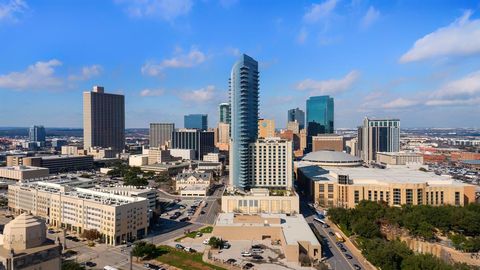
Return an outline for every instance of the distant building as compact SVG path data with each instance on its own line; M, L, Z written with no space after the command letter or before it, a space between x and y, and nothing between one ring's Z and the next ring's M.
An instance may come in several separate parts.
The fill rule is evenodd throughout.
M168 150L170 150L170 155L174 157L179 158L183 160L195 160L196 158L196 151L193 149L179 149L173 148Z
M228 145L230 141L230 124L223 123L219 123L218 126L218 136L217 147L220 148L226 148L227 151L228 149Z
M89 170L93 168L93 156L77 156L55 155L52 156L25 157L24 156L22 163L26 166L30 166L48 168L50 173L50 174L81 170Z
M37 179L50 176L49 175L49 169L47 168L27 166L19 165L21 166L5 167L0 167L0 179L4 178L6 179L10 179L20 181L26 180Z
M149 143L150 147L159 147L171 143L172 133L175 129L175 124L173 123L150 123L149 136Z
M275 123L273 119L259 119L258 122L258 137L261 138L266 138L275 137Z
M116 156L116 150L115 152L112 148L94 147L89 147L84 154L93 156L94 160L108 159L115 158Z
M11 270L22 269L37 269L60 270L62 262L62 247L60 243L51 240L46 237L47 227L44 220L27 213L23 213L11 221L6 224L3 230L3 235L0 235L0 269L7 269Z
M423 164L423 157L420 153L404 152L377 152L376 159L377 163L383 164L386 165L404 165Z
M288 122L297 122L299 125L299 129L301 129L305 128L305 112L302 110L298 108L294 108L296 109L292 109L288 110L287 121Z
M289 189L292 188L293 160L292 155L293 155L292 142L290 141L278 138L268 138L266 139L260 139L256 142L251 144L252 161L252 182L248 184L252 187L277 188Z
M31 126L29 130L29 140L32 142L45 142L46 138L46 134L44 126Z
M86 230L97 230L101 235L102 240L108 245L117 245L147 236L148 231L149 199L143 197L127 196L81 188L75 188L59 184L43 182L34 182L10 185L8 191L8 207L13 213L18 214L27 212L46 220L51 227L62 228L80 233ZM30 198L28 201L22 198Z
M195 150L195 158L200 160L203 155L208 153L215 152L215 145L214 132L210 131L204 131L197 129L180 129L172 132L172 149L190 149Z
M220 103L219 106L219 123L230 124L230 114L231 116L230 109L230 104L228 103Z
M343 136L339 135L331 134L318 134L320 135L313 136L312 139L312 152L313 152L324 150L333 151L338 151L340 152L344 150L344 140Z
M347 153L348 153L353 156L359 156L358 149L358 138L351 138L351 139L346 141L345 144Z
M212 186L213 182L213 177L211 173L201 173L189 170L183 172L179 174L175 177L175 189L181 196L192 197L203 197L207 196L209 191Z
M221 157L219 153L209 153L203 156L203 161L212 162L220 162Z
M302 158L302 162L309 164L314 165L325 167L357 167L362 166L363 162L361 158L353 156L343 152L331 151L317 151L309 153Z
M230 164L230 185L237 187L243 190L248 189L252 177L251 166L249 160L251 159L250 144L255 142L258 137L259 87L259 81L258 62L249 56L242 54L240 58L232 68L229 83L230 100L231 110L231 132L230 156L229 160Z
M64 155L70 155L75 156L79 155L80 148L77 146L66 145L61 147L61 154Z
M100 147L107 148L111 147L115 152L123 152L125 145L125 103L123 95L117 94L104 93L104 88L100 86L94 86L92 92L83 92L83 113L84 145L84 149L87 149L91 147Z
M190 114L184 116L184 128L187 129L192 129L207 130L208 128L208 115L204 114Z
M293 133L297 134L299 133L301 128L300 129L300 125L299 122L295 121L291 121L287 122L287 130L291 130Z
M306 129L302 129L301 131L300 129L300 136L299 134L300 140L300 150L302 150L302 151L306 149L307 145L307 133Z
M171 156L170 151L170 150L163 147L152 147L149 149L148 156L148 164L162 163L169 162L175 160L175 158Z
M366 117L363 122L363 126L358 128L358 138L359 142L358 144L360 157L366 162L369 163L375 161L377 152L396 152L400 151L400 119L370 119Z
M307 124L307 152L312 151L312 137L321 134L329 134L334 133L334 99L329 96L313 96L308 98L306 102Z
M61 147L66 145L69 143L65 140L59 139L53 139L51 143L52 143L52 147L56 150L61 150Z
M148 165L149 156L145 154L140 154L136 155L130 155L129 158L129 166L134 167L140 167L146 165Z

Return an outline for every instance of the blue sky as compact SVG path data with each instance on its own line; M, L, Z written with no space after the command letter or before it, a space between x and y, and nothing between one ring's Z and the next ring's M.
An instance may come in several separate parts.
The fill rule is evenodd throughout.
M275 119L277 127L285 127L287 109L296 107L305 108L305 99L312 95L329 94L335 98L335 128L356 127L366 115L374 117L400 117L403 127L480 127L480 1L439 0L405 1L329 0L325 1L159 0L111 0L57 1L0 0L0 126L25 126L40 124L50 127L82 127L82 93L95 85L103 85L107 92L122 93L126 96L126 127L147 127L150 122L175 122L179 126L183 126L183 115L190 113L209 113L209 126L216 126L218 104L227 100L230 69L240 53L247 53L260 62L260 117Z

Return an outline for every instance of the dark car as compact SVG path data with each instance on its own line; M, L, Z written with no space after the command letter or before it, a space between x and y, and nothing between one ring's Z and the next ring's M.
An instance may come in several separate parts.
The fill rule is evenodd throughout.
M231 258L226 261L228 264L232 264L237 262L237 260L235 259Z
M179 220L181 222L185 222L189 220L189 217L184 217Z
M352 259L353 257L349 254L345 254L345 257L348 259Z
M88 267L95 267L97 264L93 262L89 261L84 264Z
M347 252L348 251L344 248L342 247L339 249L343 252Z
M254 255L253 254L252 259L257 260L263 260L263 257L259 255Z
M200 213L201 214L205 214L206 212L202 210Z
M178 250L179 249L183 250L185 247L184 246L180 244L176 244L175 246Z
M208 206L208 202L205 202L204 207L207 207Z
M329 231L328 233L330 236L334 236L335 234L333 232Z
M262 249L264 248L260 245L252 245L251 248L254 249Z
M354 264L353 266L355 269L356 270L361 270L362 269L358 264Z
M244 269L251 269L254 265L251 263L247 263L241 268Z

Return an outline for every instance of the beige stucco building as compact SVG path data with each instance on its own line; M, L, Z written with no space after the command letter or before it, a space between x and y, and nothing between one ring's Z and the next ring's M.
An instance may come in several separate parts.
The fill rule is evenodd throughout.
M28 166L18 165L20 166L4 167L0 167L0 178L3 178L17 180L19 181L33 179L39 179L41 178L48 177L49 173L49 169L47 168Z
M175 176L175 189L181 196L194 197L206 197L213 183L213 177L211 173L203 172L202 173L189 170L187 170Z
M255 214L262 213L279 214L283 213L288 214L295 214L300 212L299 207L299 198L297 194L290 190L286 190L279 193L272 193L275 191L269 191L268 189L258 188L253 188L250 192L245 194L235 193L226 193L222 198L222 213L232 213Z
M5 225L3 235L0 235L0 269L13 270L19 269L26 270L61 270L61 245L57 242L55 242L46 238L46 226L44 221L29 214L24 213L19 216Z
M344 140L343 136L334 134L320 134L316 136L312 136L312 152L320 151L324 150L331 151L340 151L340 152L344 150Z
M107 244L112 245L120 244L125 241L134 240L147 234L148 224L149 202L148 198L127 196L81 188L75 188L53 183L36 182L13 185L9 185L8 196L8 208L16 214L28 212L45 219L49 225L60 228L64 228L81 233L85 230L92 229L99 231Z
M261 138L265 138L274 137L275 135L275 123L273 119L259 119L258 122L258 137Z
M298 180L306 195L321 206L330 207L341 207L354 208L361 200L382 201L391 206L412 205L465 205L475 201L475 186L456 181L448 176L439 176L431 172L424 172L415 167L400 166L390 167L383 169L358 167L354 168L348 167L333 167L324 169L317 166L306 166L297 168Z
M269 214L249 215L242 215L230 213L222 213L217 219L212 234L217 237L230 241L247 240L252 242L259 241L270 240L277 243L281 246L287 262L299 263L302 254L306 255L313 261L318 261L322 256L321 246L308 224L302 215Z
M400 165L419 164L423 164L423 155L419 153L407 152L377 152L377 163L388 165Z

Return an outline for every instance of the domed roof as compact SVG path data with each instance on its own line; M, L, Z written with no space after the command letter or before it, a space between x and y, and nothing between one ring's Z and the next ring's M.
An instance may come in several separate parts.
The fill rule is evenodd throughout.
M315 152L308 153L308 154L301 159L304 161L318 162L335 163L354 163L361 162L363 161L359 158L343 152L333 151L317 151Z

